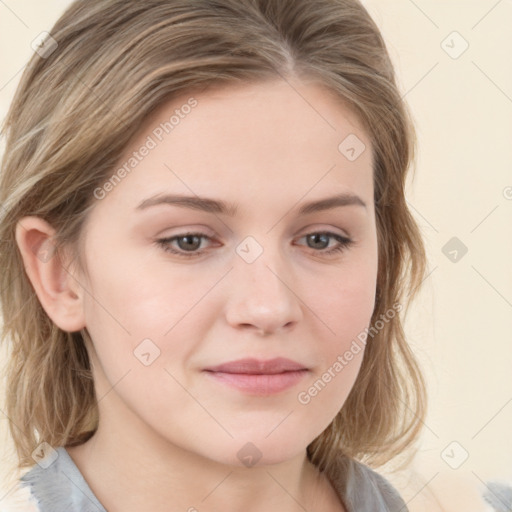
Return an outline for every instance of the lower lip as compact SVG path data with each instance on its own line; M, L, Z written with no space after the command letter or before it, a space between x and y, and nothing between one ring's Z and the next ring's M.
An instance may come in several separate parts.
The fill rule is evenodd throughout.
M226 384L238 389L243 392L251 394L266 395L277 393L285 390L297 384L308 372L308 370L301 370L297 371L289 371L277 374L241 374L217 372L207 371L206 373L219 382Z

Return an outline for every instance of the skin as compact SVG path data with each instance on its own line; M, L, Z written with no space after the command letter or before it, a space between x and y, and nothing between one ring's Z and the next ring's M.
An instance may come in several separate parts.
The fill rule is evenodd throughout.
M86 444L67 449L101 503L108 511L172 510L253 511L345 510L329 481L306 459L306 448L330 423L343 405L356 379L363 356L363 349L307 405L298 402L298 393L308 389L348 349L357 335L369 325L374 305L377 274L377 237L374 211L371 145L354 114L319 84L279 81L210 90L194 96L199 104L91 211L83 235L87 274L82 274L63 256L41 262L32 249L54 234L52 227L37 217L24 217L17 227L16 236L29 277L46 312L61 329L75 331L87 326L94 345L88 347L99 401L100 420L97 432ZM203 368L244 357L268 358L284 356L307 365L310 370L294 387L268 396L250 395L208 378ZM205 196L238 204L239 212L233 217L163 204L136 211L142 200L163 193ZM119 162L121 166L155 129L190 97L184 96L160 107L146 122ZM202 255L188 259L168 253L154 241L190 231L203 233L208 237L191 242ZM340 193L356 194L367 204L343 206L299 217L301 204ZM355 134L367 147L355 161L349 161L337 147L350 134ZM148 367L133 355L136 348L147 337L159 348L160 354ZM264 252L250 264L237 254L236 249L247 236L252 236ZM351 239L353 243L341 251L327 256L324 252L341 244L333 237L315 242L305 235L325 230ZM249 441L262 453L256 464L247 468L236 454ZM186 254L188 240L180 239L168 244Z

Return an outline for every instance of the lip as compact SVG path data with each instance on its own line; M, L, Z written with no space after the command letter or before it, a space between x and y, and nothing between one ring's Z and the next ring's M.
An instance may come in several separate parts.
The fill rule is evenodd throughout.
M247 358L236 360L211 367L205 368L205 371L209 371L236 374L276 374L291 371L309 370L307 367L295 361L286 358L279 357L267 360L259 360L255 358Z
M219 383L233 387L247 394L260 395L267 395L277 393L285 390L295 385L303 379L305 375L309 373L309 369L300 363L284 358L276 358L269 360L260 360L252 359L242 359L230 362L204 369L205 374Z

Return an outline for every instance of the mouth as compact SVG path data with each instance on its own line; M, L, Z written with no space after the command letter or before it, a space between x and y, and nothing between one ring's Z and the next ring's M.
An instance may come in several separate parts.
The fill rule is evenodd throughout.
M309 372L309 368L295 361L284 358L276 358L269 360L243 359L221 364L216 366L204 369L205 374L216 382L232 387L247 394L260 395L267 395L281 392L298 384Z
M308 368L300 363L286 358L278 357L267 360L260 360L253 358L248 358L236 360L220 364L216 366L206 368L205 371L209 371L236 374L271 374L277 374L289 371L293 371L308 370Z

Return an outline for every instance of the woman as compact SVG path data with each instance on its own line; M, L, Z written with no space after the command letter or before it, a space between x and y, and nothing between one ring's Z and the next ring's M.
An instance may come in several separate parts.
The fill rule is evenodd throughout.
M191 0L184 1L78 0L64 13L25 70L5 124L6 145L0 188L2 204L2 301L5 339L12 339L7 386L7 411L21 471L17 496L36 510L326 510L407 510L402 498L374 469L411 445L420 431L425 401L423 379L405 339L400 315L417 291L424 275L425 259L421 237L406 204L403 186L414 149L414 133L382 36L361 3L353 0Z

